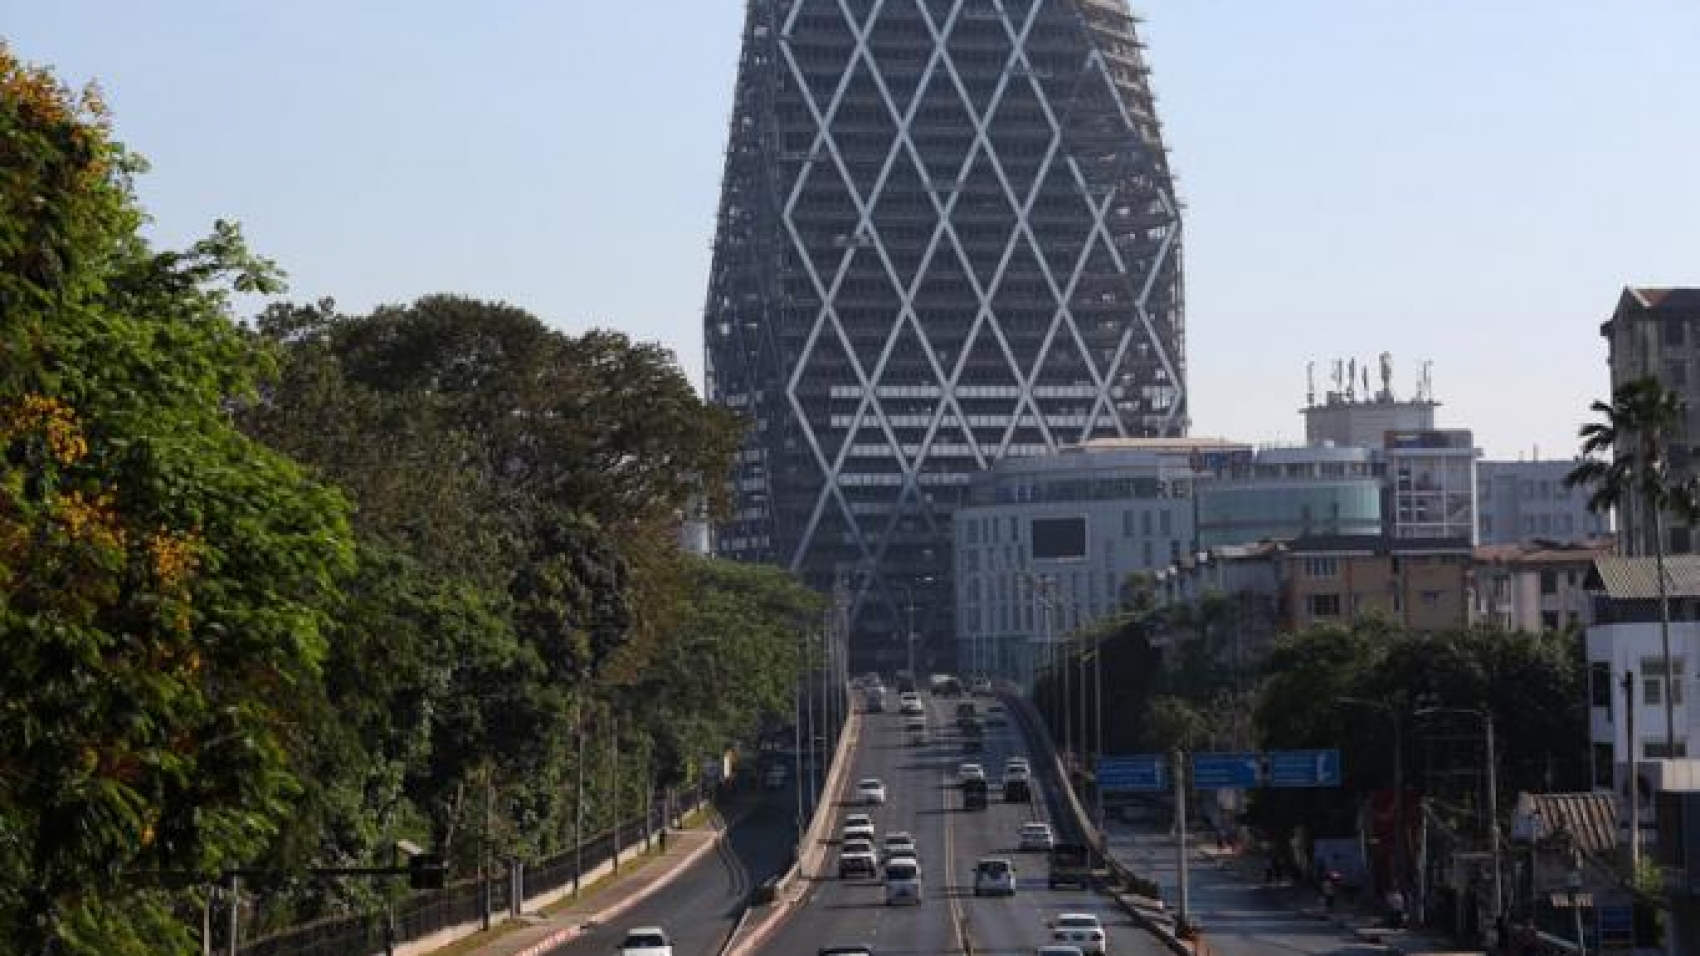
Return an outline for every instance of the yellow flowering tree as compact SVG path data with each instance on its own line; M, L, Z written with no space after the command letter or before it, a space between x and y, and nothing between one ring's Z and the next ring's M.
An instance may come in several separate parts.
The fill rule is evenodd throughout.
M250 394L265 369L263 354L228 315L228 289L275 289L276 269L247 252L235 227L219 223L212 236L185 252L155 253L142 242L130 178L142 167L113 140L97 91L76 94L0 46L0 701L0 936L18 953L163 953L199 951L175 909L187 901L146 878L164 872L209 874L243 862L269 839L293 790L294 708L319 682L323 617L351 555L345 503L286 459L238 433L228 419L231 400Z

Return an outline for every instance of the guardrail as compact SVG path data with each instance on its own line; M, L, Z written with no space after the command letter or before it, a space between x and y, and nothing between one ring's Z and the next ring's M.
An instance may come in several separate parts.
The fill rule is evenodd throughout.
M1178 938L1164 912L1154 882L1139 876L1114 858L1108 851L1107 837L1079 798L1043 721L1027 699L1011 692L1001 695L1011 711L1017 714L1036 749L1043 753L1047 772L1057 781L1057 790L1067 811L1064 820L1059 821L1076 839L1089 847L1094 858L1094 870L1101 869L1105 875L1104 888L1133 920L1177 956L1200 956L1191 944Z
M491 875L488 884L491 926L510 919L515 882L519 883L521 909L538 909L571 892L574 882L592 882L614 868L617 834L630 837L618 843L620 860L628 860L646 851L645 835L660 831L669 811L657 805L649 814L623 822L619 828L597 835L583 845L526 865L521 861ZM414 894L394 904L394 941L398 954L443 945L483 927L485 881L475 878L456 882L442 889ZM288 928L239 945L241 956L370 956L384 950L388 916L383 909L328 918ZM694 791L683 795L672 812L680 815L693 812L708 801L706 792ZM215 951L222 951L229 942L215 938ZM417 945L429 939L429 947Z

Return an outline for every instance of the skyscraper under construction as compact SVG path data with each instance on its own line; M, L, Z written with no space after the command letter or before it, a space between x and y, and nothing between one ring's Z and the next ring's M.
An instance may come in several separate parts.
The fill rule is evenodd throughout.
M1095 437L1179 436L1187 429L1180 216L1134 19L1122 0L748 0L705 317L708 390L711 400L747 414L751 430L732 476L737 510L714 531L716 554L789 566L837 598L857 668L943 667L954 636L950 523L973 475L1000 457L1042 454ZM988 529L1010 545L1003 560L1018 568L1026 563L1026 529Z

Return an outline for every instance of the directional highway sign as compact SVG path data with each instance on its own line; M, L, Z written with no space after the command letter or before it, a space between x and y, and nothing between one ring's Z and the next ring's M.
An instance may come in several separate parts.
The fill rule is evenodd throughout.
M1237 753L1192 753L1192 786L1197 789L1232 789L1256 787L1259 783L1260 755L1254 752Z
M1337 749L1319 750L1272 751L1267 753L1268 769L1267 786L1278 788L1335 787L1341 784L1341 767L1340 754Z
M1164 755L1150 754L1149 755L1107 756L1100 760L1097 771L1098 784L1103 791L1165 791L1168 787L1167 759Z

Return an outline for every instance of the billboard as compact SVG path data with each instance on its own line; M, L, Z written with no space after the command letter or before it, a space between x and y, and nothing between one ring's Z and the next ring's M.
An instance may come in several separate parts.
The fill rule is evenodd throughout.
M1031 520L1030 533L1032 557L1037 560L1080 560L1085 558L1087 545L1086 520L1083 515L1053 518L1035 518Z

